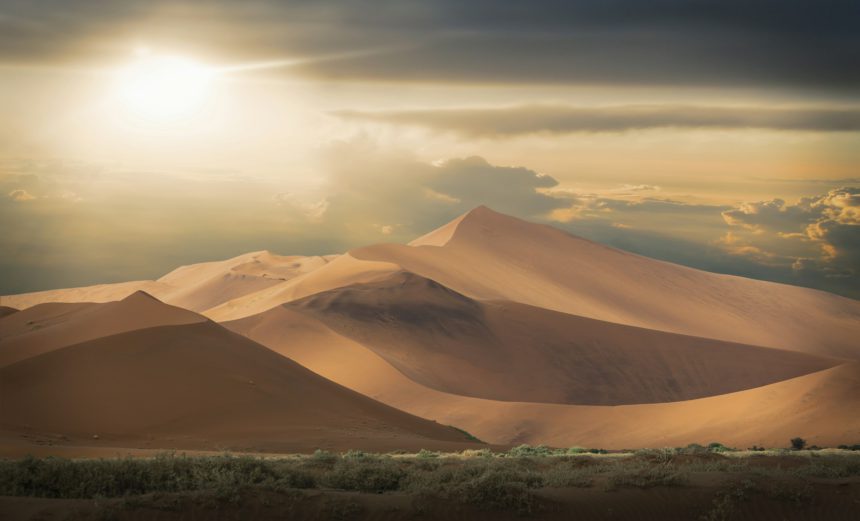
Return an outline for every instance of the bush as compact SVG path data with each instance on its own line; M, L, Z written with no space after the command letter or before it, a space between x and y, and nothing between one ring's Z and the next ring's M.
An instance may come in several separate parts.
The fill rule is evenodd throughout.
M657 486L678 486L686 483L687 479L685 475L670 467L664 466L649 466L640 470L632 472L622 467L609 475L607 481L607 486L610 490L621 487L627 486L639 488L649 488Z
M398 490L406 474L393 460L376 460L367 458L363 456L340 460L335 465L333 469L322 477L323 483L328 486L339 489L378 493L391 490Z
M507 455L511 457L545 457L551 455L552 453L551 449L543 445L535 446L533 447L526 444L522 444L509 450Z
M482 508L506 510L514 510L521 514L527 514L533 512L536 506L536 499L529 489L539 487L544 483L540 476L527 473L520 473L506 469L488 469L475 478L462 483L455 489L454 494L462 502L469 503Z
M461 456L465 458L489 458L493 456L492 452L488 449L466 449L461 452Z
M790 440L792 450L802 450L806 445L806 440L803 440L805 439L799 437L795 437Z
M730 452L736 450L726 446L718 442L713 442L708 445L708 449L712 452Z

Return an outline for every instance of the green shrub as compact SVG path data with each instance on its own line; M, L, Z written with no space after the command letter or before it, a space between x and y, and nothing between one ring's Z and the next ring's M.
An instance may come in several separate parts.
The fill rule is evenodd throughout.
M799 437L795 437L790 440L791 448L794 450L803 450L806 445L806 440L803 440L805 439Z
M415 455L419 458L438 458L440 454L439 453L439 452L430 451L425 449L422 449Z
M545 457L552 454L552 450L543 445L535 446L534 447L526 444L522 444L509 450L507 455L511 457Z

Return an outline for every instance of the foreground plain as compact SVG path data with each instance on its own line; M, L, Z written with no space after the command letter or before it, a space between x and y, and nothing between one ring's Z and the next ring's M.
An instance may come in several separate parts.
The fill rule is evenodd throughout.
M802 451L723 452L722 445L711 448L696 446L680 449L642 450L630 453L591 454L575 449L551 451L541 447L519 447L502 454L479 449L450 454L431 452L379 455L353 451L339 455L320 451L308 456L268 457L228 456L188 457L165 454L153 458L96 460L32 459L0 461L0 510L6 519L24 520L153 519L437 519L696 519L704 521L734 519L855 519L860 509L860 452L838 450Z

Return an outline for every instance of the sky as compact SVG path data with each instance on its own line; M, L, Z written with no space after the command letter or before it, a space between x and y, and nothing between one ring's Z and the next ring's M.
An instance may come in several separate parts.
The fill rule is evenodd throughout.
M535 0L530 2L427 0L259 1L1 0L0 17L0 294L158 277L179 265L226 258L256 249L298 255L337 253L376 242L407 242L480 204L630 251L707 270L812 287L860 299L860 65L860 5L856 1L728 0Z

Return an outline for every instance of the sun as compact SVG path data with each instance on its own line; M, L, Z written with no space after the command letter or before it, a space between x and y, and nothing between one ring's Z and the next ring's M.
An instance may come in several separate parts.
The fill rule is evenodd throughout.
M155 122L175 120L192 116L203 109L208 99L216 70L190 58L167 55L153 55L141 52L134 62L117 70L115 77L115 93L120 103L135 117Z

